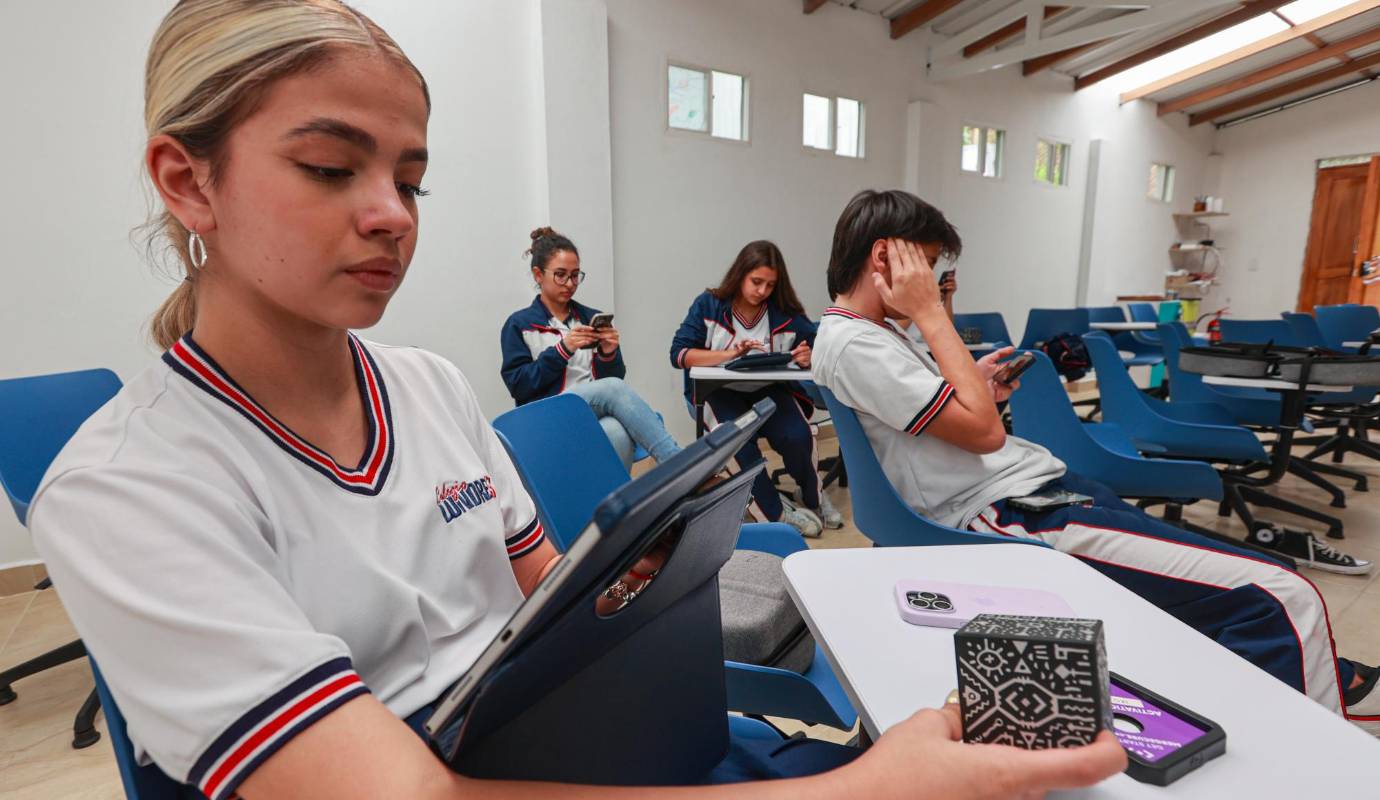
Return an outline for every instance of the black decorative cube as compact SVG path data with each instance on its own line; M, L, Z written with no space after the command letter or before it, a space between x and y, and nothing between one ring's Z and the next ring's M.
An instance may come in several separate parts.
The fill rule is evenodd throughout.
M1032 750L1077 746L1090 743L1101 729L1112 729L1112 711L1109 698L1109 680L1102 620L982 614L954 633L964 742L1011 745Z

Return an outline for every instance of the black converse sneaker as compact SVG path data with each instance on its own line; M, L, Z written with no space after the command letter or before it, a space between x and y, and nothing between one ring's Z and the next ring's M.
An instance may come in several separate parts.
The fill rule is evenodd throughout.
M1299 566L1348 575L1365 575L1372 570L1373 562L1346 554L1326 544L1307 531L1298 531L1267 523L1253 531L1250 538L1252 542L1275 550L1294 559Z

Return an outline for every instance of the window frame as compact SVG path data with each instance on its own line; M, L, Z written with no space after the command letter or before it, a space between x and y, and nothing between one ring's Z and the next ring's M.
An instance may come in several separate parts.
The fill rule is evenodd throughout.
M1005 151L1009 132L1007 128L994 124L966 121L961 123L959 139L959 159L958 168L960 175L979 178L991 181L1004 181L1007 176L1007 160ZM970 128L979 130L978 147L978 170L968 170L963 167L963 133ZM985 175L985 169L988 132L994 130L999 133L999 146L996 164L998 173L993 176Z
M715 141L745 145L751 145L751 74L729 68L703 66L687 60L668 58L664 63L661 75L662 98L661 111L663 131L666 135L690 137L696 139L707 138ZM705 100L705 131L672 126L670 120L669 97L670 93L669 72L672 67L704 73L706 79ZM740 139L714 135L713 92L713 76L715 72L739 77L742 81L741 128L744 137Z
M799 128L801 139L799 140L801 149L813 155L829 155L851 161L865 161L867 157L866 137L867 133L867 101L859 97L851 97L834 93L827 93L803 89L801 93L802 99L800 107L802 113ZM803 139L804 131L804 99L805 95L828 100L828 148L823 148L805 144ZM841 98L858 104L857 156L839 153L838 128L838 107Z
M1038 149L1041 143L1064 148L1063 171L1063 181L1059 183L1040 180L1035 174L1032 167L1032 181L1038 185L1044 186L1055 189L1066 189L1071 185L1070 170L1073 151L1073 141L1056 136L1036 135L1036 154L1038 158Z
M1151 161L1150 166L1150 174L1153 175L1154 170L1159 167L1165 170L1161 183L1161 190L1158 196L1149 193L1147 180L1147 191L1145 195L1147 201L1165 205L1172 205L1176 186L1176 180L1177 168L1172 164L1162 161Z

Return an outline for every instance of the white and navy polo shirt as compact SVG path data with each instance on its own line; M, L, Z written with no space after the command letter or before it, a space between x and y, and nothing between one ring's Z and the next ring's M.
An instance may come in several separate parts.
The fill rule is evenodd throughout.
M1027 495L1065 473L1065 465L1044 448L1010 435L1002 449L990 454L975 454L924 433L953 398L954 388L944 379L930 355L892 322L879 323L837 306L826 310L820 322L812 358L812 370L815 382L828 388L840 401L854 409L888 479L906 503L926 517L949 527L964 528L985 508L1000 499Z
M230 796L245 777L286 741L352 697L371 691L401 718L430 703L467 669L523 600L509 561L537 548L544 535L515 467L483 416L471 386L452 364L423 350L382 346L349 338L359 387L368 414L369 446L358 464L341 464L274 418L187 336L85 423L47 472L30 509L30 528L73 622L108 681L140 756L216 800Z

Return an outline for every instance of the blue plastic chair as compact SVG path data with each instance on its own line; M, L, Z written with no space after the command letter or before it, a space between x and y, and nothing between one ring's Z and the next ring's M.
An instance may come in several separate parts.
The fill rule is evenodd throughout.
M1104 420L1115 425L1135 440L1151 442L1163 448L1163 454L1169 456L1236 462L1265 462L1268 457L1258 438L1251 432L1236 425L1227 410L1214 404L1204 404L1196 408L1187 402L1176 405L1153 398L1138 388L1121 362L1113 342L1101 332L1093 332L1083 338L1097 373Z
M1370 333L1380 328L1380 309L1367 305L1344 304L1328 306L1316 306L1313 311L1319 326L1329 346L1333 349L1345 351L1344 342L1353 341L1366 341Z
M854 522L860 531L878 546L917 546L1016 543L1044 546L1041 542L1004 537L992 534L955 529L938 524L915 512L897 493L881 467L854 410L842 403L824 387L819 387L834 421L841 452L847 467Z
M0 380L0 482L21 524L26 524L29 502L52 461L83 422L119 391L121 383L116 374L105 368L73 372Z
M600 500L630 478L588 406L577 397L562 394L530 403L499 415L492 423L509 451L538 510L549 538L563 551L580 535ZM740 713L784 717L851 730L857 716L818 645L812 665L804 674L782 669L725 661L729 708ZM782 556L808 548L798 533L787 524L772 523L742 525L737 547ZM578 454L578 474L572 474L570 462L554 454Z
M1202 462L1153 460L1142 457L1131 438L1117 426L1107 423L1100 425L1095 435L1078 417L1053 365L1043 353L1033 351L1036 361L1021 377L1021 386L1010 400L1014 434L1045 447L1066 464L1073 473L1098 480L1122 497L1220 500L1223 496L1220 478L1212 467Z
M1296 341L1300 342L1302 346L1325 348L1331 348L1317 321L1312 315L1299 312L1290 312L1286 311L1281 314L1282 319L1289 325Z
M1130 352L1130 357L1118 356L1128 366L1156 366L1163 363L1163 353L1159 343L1148 341L1136 336L1134 331L1123 331L1108 334L1116 344L1118 350ZM1122 307L1121 306L1088 307L1089 323L1110 322L1127 322L1126 314Z
M26 525L29 506L41 480L54 459L85 420L119 391L122 383L112 371L102 369L0 380L0 484L20 523ZM0 672L0 703L14 702L16 698L12 683L56 666L85 657L85 648L79 639ZM95 715L100 708L96 693L92 692L78 711L73 726L73 748L85 748L98 741L99 735L94 726ZM51 583L45 579L36 588L45 588Z
M1003 346L1011 343L1012 339L1002 315L998 312L977 312L973 313L954 313L953 322L956 329L960 331L971 328L981 331L981 341ZM978 358L985 354L983 351L974 351L974 357Z
M1278 396L1262 389L1211 386L1203 381L1204 376L1179 369L1179 352L1181 348L1195 345L1182 323L1161 323L1158 330L1163 344L1170 381L1170 403L1175 406L1185 402L1197 404L1206 403L1217 404L1228 410L1236 424L1272 428L1279 426L1281 415L1281 402Z
M1080 336L1090 331L1090 322L1088 308L1075 308L1071 309L1030 309L1019 348L1024 350L1037 348L1040 344L1059 334L1063 333Z

